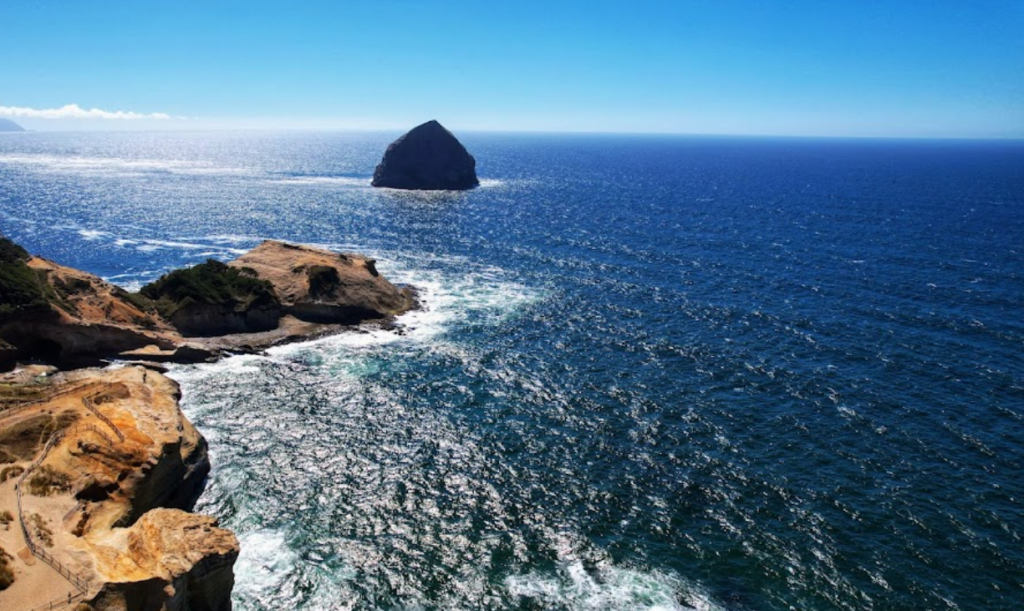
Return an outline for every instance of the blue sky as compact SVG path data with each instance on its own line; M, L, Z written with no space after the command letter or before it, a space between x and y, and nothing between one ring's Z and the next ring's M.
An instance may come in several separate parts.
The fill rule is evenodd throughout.
M323 128L401 129L435 117L454 130L594 131L740 134L960 137L1024 137L1024 0L736 1L732 0L487 2L424 1L246 2L77 2L6 0L0 1L0 113L32 129ZM157 118L36 118L70 104L103 112L160 113ZM57 114L82 115L73 109Z

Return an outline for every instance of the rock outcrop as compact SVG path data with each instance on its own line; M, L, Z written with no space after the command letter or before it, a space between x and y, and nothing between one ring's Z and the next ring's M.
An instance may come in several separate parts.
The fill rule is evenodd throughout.
M101 358L150 345L172 350L182 342L180 335L154 312L149 311L131 294L90 274L62 266L40 257L32 257L8 240L0 238L0 360L8 364L17 359L38 359L67 366L84 366L97 364Z
M167 509L154 509L143 515L134 525L109 537L115 545L103 554L97 554L97 572L104 584L89 601L95 611L229 611L231 607L230 595L234 584L233 566L239 551L237 540L231 532L218 527L215 518Z
M66 367L92 366L113 358L166 362L195 362L209 360L224 352L252 352L277 343L339 331L341 326L374 320L387 320L417 306L413 289L396 287L378 273L372 258L268 240L229 265L215 260L189 268L172 272L132 294L95 276L30 255L10 241L0 237L0 371L9 369L20 360L34 359Z
M26 442L5 459L28 471L22 487L22 515L33 517L33 537L76 579L88 584L83 599L97 611L228 611L233 580L232 567L239 550L237 539L210 517L188 513L201 491L209 466L205 440L178 409L178 385L157 372L136 366L112 370L80 370L54 376L50 383L23 385L44 395L5 419L3 430L41 430L40 435L15 434ZM0 608L5 608L5 597L25 598L17 580L8 592L0 593ZM11 499L14 481L0 482L0 499ZM21 532L0 533L0 543L7 543ZM29 463L41 450L45 452L37 467Z
M275 328L281 315L281 306L271 284L256 277L256 273L248 268L230 267L222 262L211 259L204 263L188 268L173 271L141 289L140 294L154 303L161 314L179 331L187 336L210 336L267 331Z
M272 286L284 313L306 322L347 325L401 314L416 305L411 289L396 287L377 272L374 260L360 255L337 253L322 249L268 240L229 264L232 268L253 270L257 278L267 282Z
M174 271L142 289L141 295L150 299L176 329L187 336L219 337L234 334L247 334L247 340L263 343L263 338L270 337L290 320L320 325L349 325L396 316L416 306L412 289L396 287L377 272L374 260L356 254L345 254L306 246L268 240L227 265L213 260L192 268ZM206 345L220 345L225 342L212 341Z
M386 187L411 190L467 190L479 185L475 169L475 160L453 134L436 121L432 120L414 128L390 144L376 170L371 184L376 187Z
M26 131L21 126L14 122L8 119L0 118L0 132L21 132Z

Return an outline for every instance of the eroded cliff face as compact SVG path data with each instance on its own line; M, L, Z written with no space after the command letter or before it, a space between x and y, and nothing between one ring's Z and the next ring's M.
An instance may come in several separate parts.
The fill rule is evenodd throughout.
M19 315L0 318L0 337L13 348L12 357L41 359L56 364L76 366L97 364L100 357L153 345L165 349L173 349L184 342L180 334L158 316L139 307L129 293L91 274L63 266L39 257L32 257L25 263L38 276L45 295L45 305Z
M360 255L339 253L312 247L268 240L229 264L233 268L254 270L258 277L271 283L285 313L308 322L328 324L349 324L401 314L416 305L412 289L396 287L377 272L374 260Z
M66 384L78 385L72 394L81 404L79 423L86 426L71 427L62 442L43 463L68 474L72 478L74 498L79 502L76 512L78 529L84 534L95 528L130 525L152 507L169 507L190 510L201 492L203 482L210 469L206 442L178 408L180 392L175 382L160 374L137 366L110 371L83 370L65 374Z
M238 554L237 540L231 532L218 527L214 518L168 509L155 509L146 513L131 527L112 531L102 543L98 540L93 543L96 571L103 585L89 603L98 611L227 611L231 609L230 595L234 583L233 566Z
M37 467L30 469L22 488L23 515L31 517L32 537L70 571L90 584L83 599L99 611L228 611L233 580L232 567L240 549L233 533L218 527L215 518L188 513L202 489L209 467L206 442L178 408L178 385L161 374L138 366L111 370L83 369L55 376L44 397L12 416L0 417L0 427L7 431L40 430L39 434L15 435L25 447L12 445L14 462L26 468L56 431L60 432Z
M0 266L0 372L13 367L18 361L35 360L67 368L99 365L108 359L134 359L159 362L194 362L210 360L229 352L255 352L274 344L337 332L343 327L368 321L388 320L417 306L413 289L395 286L377 272L374 261L366 257L269 240L229 264L214 261L170 273L143 288L140 294L130 293L95 276L26 253L22 248L0 237L0 255L7 256Z

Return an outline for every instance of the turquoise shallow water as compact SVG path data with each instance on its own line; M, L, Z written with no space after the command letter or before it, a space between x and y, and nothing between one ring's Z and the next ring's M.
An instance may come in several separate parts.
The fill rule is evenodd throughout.
M238 609L1017 609L1023 606L1024 318L1024 147L1019 143L722 139L667 137L463 135L477 159L483 187L463 194L411 194L369 189L369 176L392 134L35 134L0 137L0 229L30 250L132 287L182 264L235 256L268 236L370 253L386 277L421 287L426 309L403 317L401 332L364 331L174 371L184 390L184 408L210 441L214 470L199 509L219 516L242 540L235 600Z

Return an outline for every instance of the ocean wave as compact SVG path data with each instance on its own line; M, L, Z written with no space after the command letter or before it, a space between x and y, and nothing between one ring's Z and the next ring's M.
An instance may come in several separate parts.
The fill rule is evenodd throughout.
M216 378L222 376L234 380L244 374L255 374L260 372L257 362L267 360L267 356L257 355L244 355L234 355L214 362L187 367L174 368L174 378L182 382L186 381L193 382L209 378Z
M193 242L187 242L172 240L151 239L125 240L121 239L120 242L134 245L136 250L146 252L150 252L163 249L186 250L190 251L195 250L199 250L206 251L202 255L225 254L229 253L239 255L244 254L248 250Z
M208 175L215 176L238 175L251 175L252 171L245 168L220 166L199 161L148 159L129 159L114 157L96 157L23 154L0 155L0 164L16 165L46 172L67 173L94 173L127 176L159 173L189 175Z
M238 244L255 245L264 238L244 236L215 236L155 238L140 237L136 235L125 235L121 232L98 230L73 226L68 229L78 234L82 239L92 242L105 242L116 248L127 249L148 253L166 250L182 251L189 258L211 258L228 259L248 252L249 248L238 248ZM141 279L150 277L144 274L122 274L115 277L121 279L137 276ZM152 272L158 274L168 270ZM105 279L112 281L110 277Z
M698 588L673 574L656 571L649 572L612 566L589 569L579 559L562 564L554 574L536 572L508 577L504 582L509 594L520 599L527 599L544 608L569 609L573 611L639 611L717 611L724 609Z
M279 597L282 589L295 579L300 559L298 554L287 545L284 532L279 530L263 529L239 534L240 553L234 566L235 584L233 595L244 601L254 602Z
M385 273L393 283L411 285L417 289L421 307L396 318L398 330L388 330L366 325L353 331L315 340L271 348L267 353L273 356L295 358L314 358L306 351L326 349L331 352L348 351L374 348L403 341L412 342L428 342L446 334L454 325L471 319L488 324L496 324L513 315L522 308L543 298L543 293L516 282L507 279L502 271L495 268L486 268L468 272L456 278L443 272L412 269L393 262L378 261L378 268L387 269Z
M370 188L371 177L342 177L320 176L295 176L297 177L279 178L273 178L266 181L270 184L285 185L298 185L328 187L364 188Z

